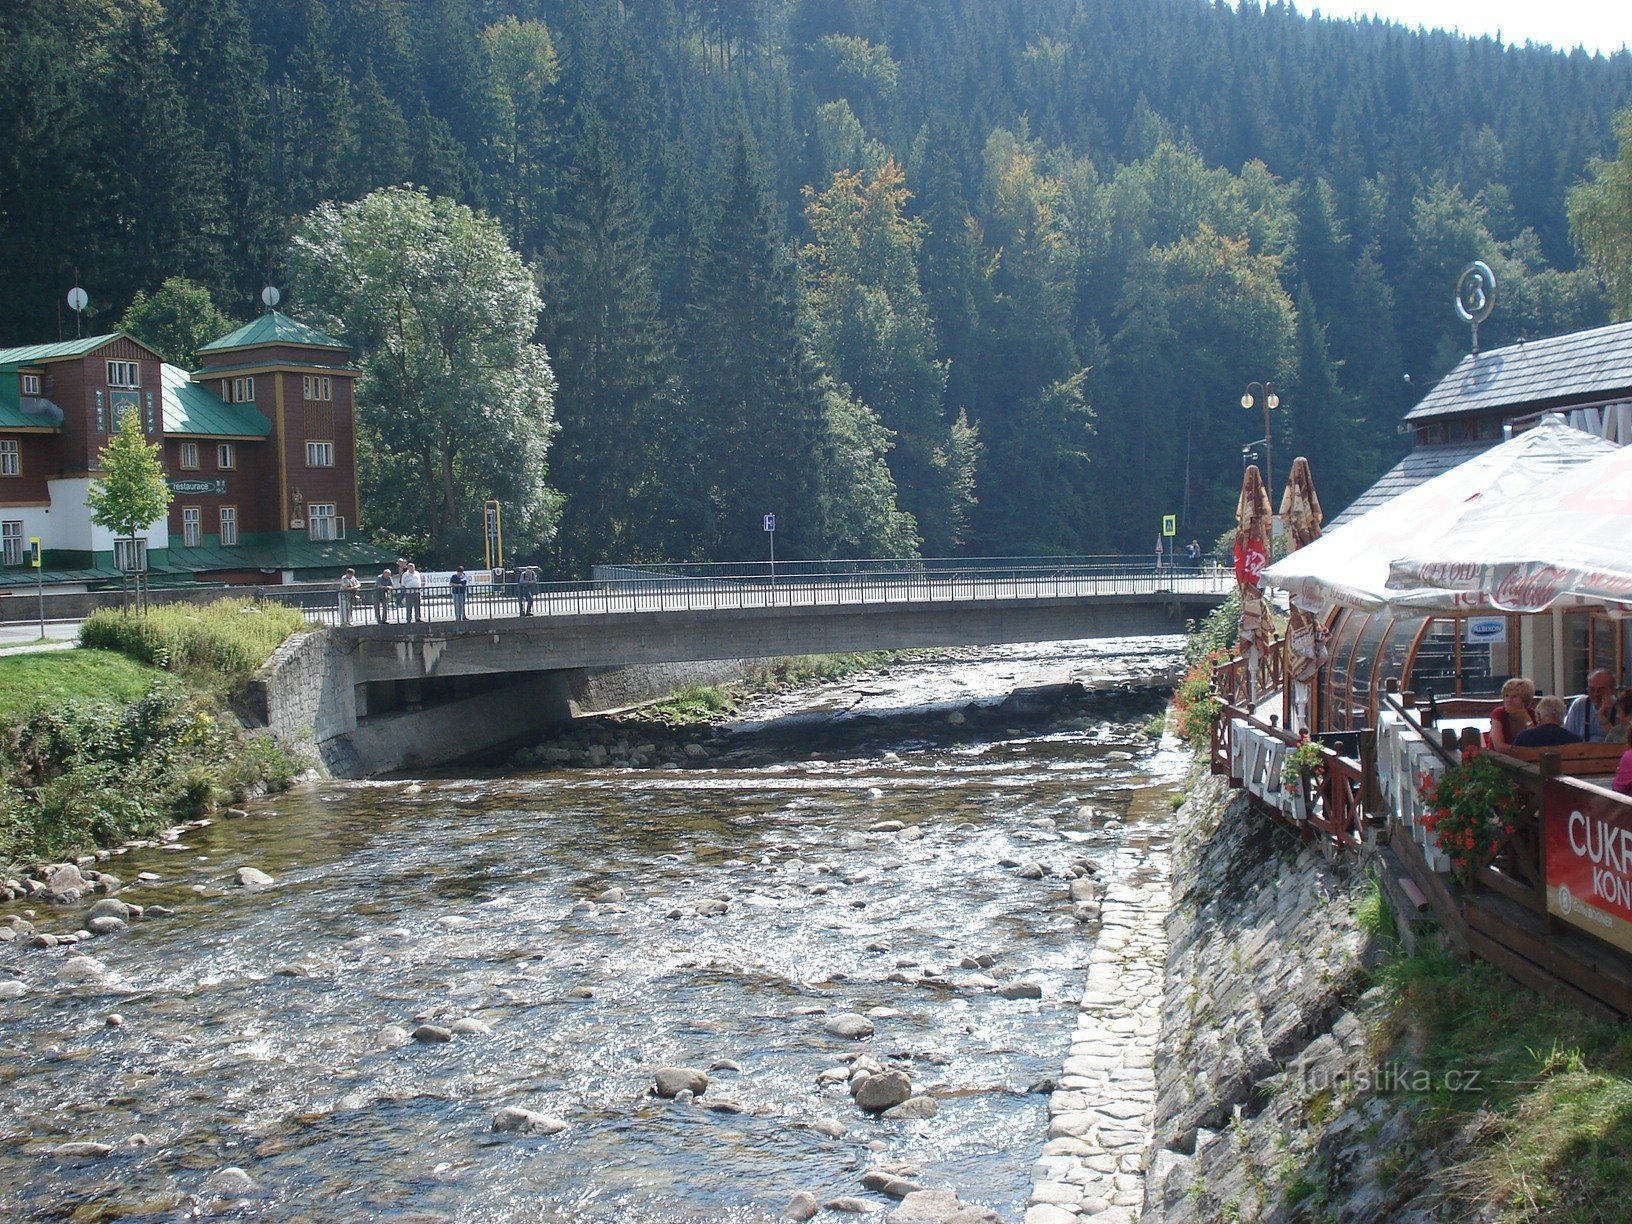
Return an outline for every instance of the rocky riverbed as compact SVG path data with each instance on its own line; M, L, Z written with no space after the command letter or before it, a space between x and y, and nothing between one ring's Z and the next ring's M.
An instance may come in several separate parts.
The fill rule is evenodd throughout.
M1018 1220L1039 1208L1037 1161L1076 1093L1147 1092L1126 1024L1087 1027L1095 980L1126 960L1130 926L1102 910L1159 883L1159 842L1186 757L1157 751L1142 729L1161 700L1142 680L1172 663L1172 641L1012 648L959 657L955 683L932 661L759 704L725 728L660 737L624 722L577 729L568 756L526 774L312 786L99 862L56 865L0 909L0 1100L0 1212L112 1215L241 1212L281 1219L742 1221L886 1212L892 1220ZM1061 1177L1072 1213L1125 1202L1120 1160L1102 1184ZM1055 1134L1091 1148L1100 1131ZM1114 1068L1092 1065L1114 1043Z

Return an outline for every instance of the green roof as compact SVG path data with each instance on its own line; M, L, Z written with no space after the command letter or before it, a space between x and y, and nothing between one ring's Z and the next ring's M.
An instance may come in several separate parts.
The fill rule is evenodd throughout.
M192 381L186 371L165 363L162 367L164 428L165 434L187 434L211 436L267 437L272 431L271 421L250 403L228 404L203 386Z
M59 428L63 419L62 411L52 402L33 396L21 396L18 363L0 363L0 428Z
M189 548L172 544L168 551L167 570L201 573L225 570L261 569L276 570L333 569L336 577L347 567L382 566L394 560L394 554L361 540L315 541L290 534L266 533L260 538L232 547L209 546Z
M199 353L273 344L292 344L342 349L346 347L338 341L281 313L274 311L263 315L228 334L200 348Z
M242 371L256 371L263 370L270 366L282 366L290 364L297 364L300 369L308 368L308 363L292 363L281 361L264 360L216 365L205 365L193 372L195 377L219 377L229 375ZM360 368L350 362L325 363L310 363L309 368L324 371L346 371L357 372Z
M55 343L0 349L0 364L13 365L26 365L48 360L86 354L118 338L123 333L115 333Z

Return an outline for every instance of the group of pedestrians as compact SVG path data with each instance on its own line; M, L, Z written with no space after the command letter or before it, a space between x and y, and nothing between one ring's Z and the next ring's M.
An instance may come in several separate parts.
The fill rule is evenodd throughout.
M398 557L395 567L383 568L371 585L375 622L384 625L395 620L394 611L401 609L403 623L423 623L426 580L416 563ZM540 587L539 570L533 566L523 566L514 571L520 615L531 616ZM358 602L362 597L363 583L349 567L339 581L341 624L350 626ZM454 620L466 621L471 578L461 564L447 578ZM496 569L491 572L492 589L502 591L508 586L505 569Z

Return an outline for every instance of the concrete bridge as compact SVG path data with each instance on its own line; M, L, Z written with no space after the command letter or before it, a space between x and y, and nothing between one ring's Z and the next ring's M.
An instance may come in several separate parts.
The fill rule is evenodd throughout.
M1234 578L1219 569L1155 570L1148 564L1096 557L1092 562L948 565L871 570L780 566L773 582L769 573L615 571L589 584L552 585L530 594L513 583L472 585L459 617L450 588L434 582L421 593L420 621L404 624L408 609L389 601L378 624L371 591L346 610L334 591L291 594L311 620L330 625L330 632L295 639L271 661L258 682L263 716L275 730L311 739L332 772L350 776L440 764L536 734L554 722L640 703L695 683L716 684L740 674L746 660L866 651L1176 633L1223 601Z
M531 602L531 615L522 615L518 591L484 589L466 597L465 620L454 619L451 596L442 588L429 589L421 623L365 623L361 614L335 633L349 646L356 683L721 660L1175 633L1222 602L1234 579L1224 571L1135 569L1106 565L1052 569L971 569L942 573L861 573L755 580L661 579L542 591Z

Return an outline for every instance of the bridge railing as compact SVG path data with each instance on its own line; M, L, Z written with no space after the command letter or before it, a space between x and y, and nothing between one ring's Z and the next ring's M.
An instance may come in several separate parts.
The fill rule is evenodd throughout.
M983 564L916 572L880 570L785 573L779 562L777 575L714 576L638 575L627 571L617 580L540 584L530 588L509 577L502 584L474 576L461 601L447 583L422 586L416 600L400 589L384 592L369 586L349 597L341 591L266 592L266 599L298 607L309 621L337 626L506 619L531 615L564 616L618 613L731 610L780 607L813 607L993 599L1010 600L1156 593L1222 595L1234 577L1216 571L1103 565L989 566Z
M702 580L800 582L894 576L955 577L971 572L990 577L1033 577L1050 573L1143 576L1223 572L1215 562L1191 564L1186 558L1175 565L1166 557L1158 569L1153 555L1105 554L1101 555L968 558L882 558L803 561L704 563L667 563L600 565L592 569L592 579L600 584L641 583L680 580Z

